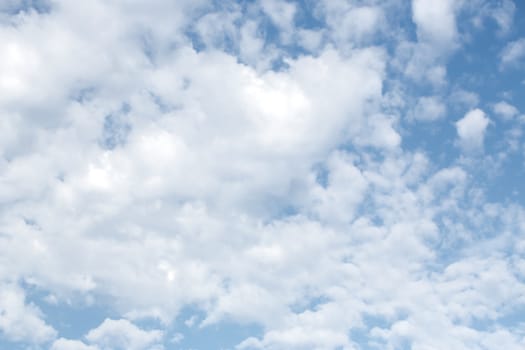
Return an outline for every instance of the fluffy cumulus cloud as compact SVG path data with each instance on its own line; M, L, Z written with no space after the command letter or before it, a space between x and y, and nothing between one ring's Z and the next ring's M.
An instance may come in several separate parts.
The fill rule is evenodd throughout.
M24 341L30 343L39 343L47 341L56 336L56 332L52 327L47 324L43 318L42 312L33 304L27 304L25 300L25 292L20 288L12 285L2 284L0 291L0 330L7 339L14 341Z
M89 342L99 344L101 348L108 349L127 349L134 350L160 348L160 345L153 345L161 340L163 335L161 331L157 330L152 330L148 331L142 330L126 320L118 320L106 319L101 325L94 329L90 330L86 337Z
M523 172L523 78L516 74L523 58L523 7L512 1L328 1L268 0L248 1L101 1L33 0L0 3L0 300L0 348L70 350L215 349L524 349L525 271L525 212L521 176Z
M420 40L433 42L438 46L448 46L454 44L457 34L455 11L458 5L457 3L451 0L446 0L438 2L427 0L415 0L412 2L413 20L417 27L417 33Z
M69 340L62 338L60 338L53 342L52 347L51 345L51 350L98 350L98 347L87 345L80 341L74 340Z
M456 122L456 127L460 145L467 151L478 150L482 148L485 135L490 120L488 119L483 111L479 109L475 109L468 112L463 118Z
M125 349L136 350L151 349L164 350L164 346L160 343L163 338L163 332L159 330L142 330L124 318L119 320L106 319L97 327L89 331L84 337L89 345L80 340L73 340L62 338L55 340L50 348L53 350L76 350Z

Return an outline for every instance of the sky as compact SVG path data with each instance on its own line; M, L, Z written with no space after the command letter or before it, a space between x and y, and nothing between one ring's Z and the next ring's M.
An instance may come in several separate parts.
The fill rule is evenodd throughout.
M0 0L0 348L38 350L257 350L517 350L525 347L525 2L514 0L89 0Z

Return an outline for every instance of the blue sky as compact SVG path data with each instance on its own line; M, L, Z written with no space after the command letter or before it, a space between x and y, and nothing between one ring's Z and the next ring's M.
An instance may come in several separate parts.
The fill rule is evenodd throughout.
M71 350L335 349L340 350L525 349L525 154L525 4L511 0L376 0L127 1L8 0L0 2L0 349Z

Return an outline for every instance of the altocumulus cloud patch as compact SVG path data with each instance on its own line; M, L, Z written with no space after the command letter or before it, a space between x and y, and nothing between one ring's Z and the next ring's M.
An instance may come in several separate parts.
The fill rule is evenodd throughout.
M6 0L0 6L0 347L8 349L98 350L115 349L416 349L525 349L525 269L524 132L525 6L519 1L344 0L168 1L128 1Z

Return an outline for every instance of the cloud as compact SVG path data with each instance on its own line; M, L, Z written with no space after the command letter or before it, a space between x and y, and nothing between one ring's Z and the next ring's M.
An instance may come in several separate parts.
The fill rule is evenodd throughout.
M143 349L153 349L157 343L157 348L161 349L158 344L161 340L163 336L163 332L156 330L144 331L134 325L128 321L123 319L119 320L106 319L103 323L96 328L89 331L85 337L91 343L98 344L101 348L138 350Z
M345 335L340 333L323 330L307 329L302 329L298 327L296 328L278 332L269 332L262 342L253 338L248 339L239 344L238 349L264 349L283 348L294 349L317 348L321 348L325 347L330 348L338 348L352 349L350 343Z
M471 91L468 91L460 89L456 89L451 93L450 98L452 102L456 105L460 107L464 107L470 109L476 107L479 103L480 100L479 95Z
M51 347L51 350L98 350L99 348L95 346L87 345L84 343L80 341L74 340L70 340L63 338L61 338L54 341Z
M436 96L426 96L418 99L418 101L412 113L412 119L419 121L435 121L442 118L446 116L446 105L442 102L440 98Z
M490 9L489 14L494 20L498 25L502 34L508 33L511 29L514 22L514 18L516 10L516 6L514 2L510 0L505 0L499 3L497 7Z
M517 66L520 62L525 56L525 37L517 40L510 42L504 47L500 54L501 62L501 69Z
M270 18L275 25L280 29L280 33L281 39L284 43L289 43L294 33L294 18L297 10L295 3L281 0L261 0L261 6L263 10Z
M26 304L23 290L14 285L2 284L0 290L0 330L7 339L16 342L23 341L29 343L38 344L47 342L53 339L57 334L56 330L45 322L43 314L34 304Z
M418 40L428 42L440 49L446 49L455 45L457 38L457 31L455 13L457 5L454 1L448 0L436 2L429 0L413 0L412 4L413 20L417 27Z
M354 3L338 1L332 1L324 0L316 3L316 8L323 16L329 30L327 34L332 42L342 51L346 51L355 46L359 47L371 42L385 30L385 23L386 19L383 8L372 3L364 3L360 6Z
M302 29L298 31L298 42L300 46L309 51L316 52L322 44L323 36L323 32L319 30L320 31L306 29Z
M463 118L456 122L456 129L459 139L460 146L467 152L474 151L482 149L485 133L490 121L483 111L479 109L475 109L468 112Z
M491 164L503 158L500 144L484 143L490 120L480 108L499 94L495 83L478 90L477 80L449 68L453 50L465 50L465 58L476 56L469 45L459 48L467 36L480 40L469 24L474 15L462 8L466 4L448 1L322 1L317 3L279 0L250 2L170 1L105 1L75 2L56 0L48 11L12 10L2 13L0 32L0 126L0 337L19 346L61 349L159 349L177 346L188 348L217 336L207 347L278 349L442 348L446 349L523 348L524 338L513 312L525 306L523 265L525 210L513 197L504 197L507 181L486 177L465 158ZM75 339L48 313L62 308L82 337ZM519 150L519 132L495 122L494 135L511 135ZM493 106L495 115L516 115L511 105L501 102ZM91 309L100 310L99 326L89 330L92 320ZM470 110L452 126L445 116ZM455 139L464 153L458 156L452 146ZM510 20L503 16L501 28Z
M459 36L456 21L456 16L461 8L460 4L449 0L437 2L425 0L413 0L411 4L412 20L416 28L417 41L408 40L403 33L398 34L403 38L397 43L395 59L395 65L410 79L422 85L429 85L439 88L447 85L447 70L444 63L449 55L459 47Z
M495 114L496 114L505 120L509 120L519 114L519 112L517 108L509 103L504 101L501 101L493 105L493 110Z
M511 0L494 1L478 0L461 3L473 15L472 22L476 29L485 29L487 19L498 26L497 36L503 37L509 34L513 27L516 10L515 2Z
M368 185L367 181L358 168L353 165L353 160L346 155L341 153L336 153L327 161L327 168L328 174L326 188L319 184L314 185L312 189L312 194L313 208L314 212L326 221L345 222L353 220L357 207L362 200Z

